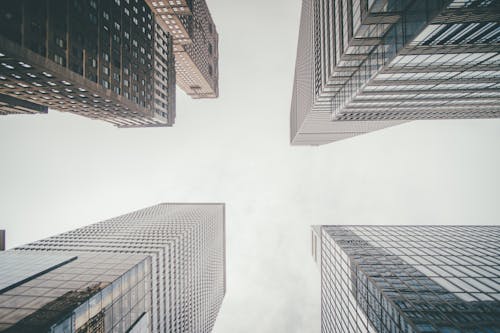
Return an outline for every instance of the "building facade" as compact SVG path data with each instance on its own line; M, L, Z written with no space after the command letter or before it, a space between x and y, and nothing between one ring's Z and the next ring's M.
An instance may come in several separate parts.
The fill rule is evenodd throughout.
M291 143L295 145L320 145L417 119L489 118L500 118L500 2L487 0L303 0L291 112Z
M226 290L225 267L225 204L161 204L71 231L0 253L0 332L131 332L135 333L162 332L189 332L198 333L211 332Z
M171 126L175 121L175 70L172 38L156 24L156 18L144 0L95 0L83 1L61 0L20 1L4 1L0 9L0 93L12 97L61 111L75 113L89 118L107 121L119 127Z
M6 247L5 230L0 230L0 251L4 251Z
M215 25L205 0L190 0L160 1L146 0L157 17L158 23L162 28L173 36L177 83L180 88L193 98L217 98L219 93L218 82L219 71L218 66L218 36Z
M500 332L500 227L496 226L314 226L312 230L312 254L321 271L321 332L368 332L421 333Z
M19 99L6 95L0 94L0 115L17 114L44 114L48 112L48 108L44 106L40 105L24 100Z

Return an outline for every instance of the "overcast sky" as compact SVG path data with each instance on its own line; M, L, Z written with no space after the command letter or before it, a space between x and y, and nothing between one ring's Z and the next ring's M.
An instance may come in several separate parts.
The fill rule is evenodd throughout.
M418 121L319 147L290 147L289 142L289 114L301 0L207 0L220 35L220 98L216 100L190 100L178 89L177 119L174 128L118 129L106 123L54 111L42 116L0 116L0 229L7 229L7 244L9 248L162 202L226 202L228 290L213 333L265 333L320 332L320 276L310 256L310 224L498 224L500 213L500 120Z

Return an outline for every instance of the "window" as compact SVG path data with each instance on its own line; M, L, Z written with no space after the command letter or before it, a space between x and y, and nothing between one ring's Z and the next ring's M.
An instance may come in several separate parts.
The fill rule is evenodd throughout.
M55 38L56 43L59 47L64 48L64 46L65 44L63 39L58 37Z
M54 61L59 64L62 65L64 65L64 58L61 56L57 54L55 54L54 57Z

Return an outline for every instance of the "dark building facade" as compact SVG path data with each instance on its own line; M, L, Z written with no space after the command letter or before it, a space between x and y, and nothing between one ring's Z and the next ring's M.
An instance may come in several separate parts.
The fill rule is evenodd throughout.
M193 98L217 98L219 93L218 82L219 71L218 66L218 36L216 28L205 0L190 0L160 1L146 0L156 15L160 25L173 36L177 83L180 88Z
M87 1L65 0L21 0L17 1L5 1L0 8L0 93L47 107L109 122L121 127L165 126L172 125L175 117L175 75L172 37L160 30L153 14L144 0L91 0Z
M312 254L321 271L321 332L351 333L356 332L431 333L500 332L500 227L496 226L313 226L312 231Z
M0 251L4 251L6 247L5 230L0 230Z
M153 206L28 244L0 253L0 333L82 333L86 332L99 333L115 332L122 333L207 333L211 332L226 291L225 240L225 204L190 204L172 203Z
M327 143L417 119L486 118L500 118L500 6L499 1L481 0L304 0L303 4L291 112L291 143L295 145L314 145Z
M48 112L48 107L40 105L24 100L19 99L6 95L0 94L0 115L17 114L44 114Z

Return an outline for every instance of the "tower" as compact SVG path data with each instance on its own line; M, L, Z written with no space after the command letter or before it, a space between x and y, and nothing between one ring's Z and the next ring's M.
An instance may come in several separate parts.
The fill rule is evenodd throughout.
M71 231L0 253L0 332L82 332L92 326L92 332L115 332L175 332L211 332L226 290L225 267L225 227L224 204L173 204L157 205Z
M392 1L344 0L303 0L290 120L291 145L320 145L351 137L413 120L423 119L500 118L500 30L498 26L500 7L499 1L480 0L466 1L440 0L396 0Z
M190 0L160 1L146 0L157 17L158 24L173 37L176 71L176 77L178 86L193 98L217 98L219 93L218 84L218 36L216 28L205 0Z
M397 332L461 332L476 331L495 332L500 326L500 306L499 262L500 226L430 226L315 226L312 230L312 254L321 271L321 304L322 332Z
M144 0L99 0L80 1L60 0L20 1L4 1L0 9L0 94L13 98L56 110L73 113L93 119L100 119L121 127L171 126L175 119L175 69L172 38L168 33L161 31L152 12ZM2 108L3 113L11 113L8 108Z

